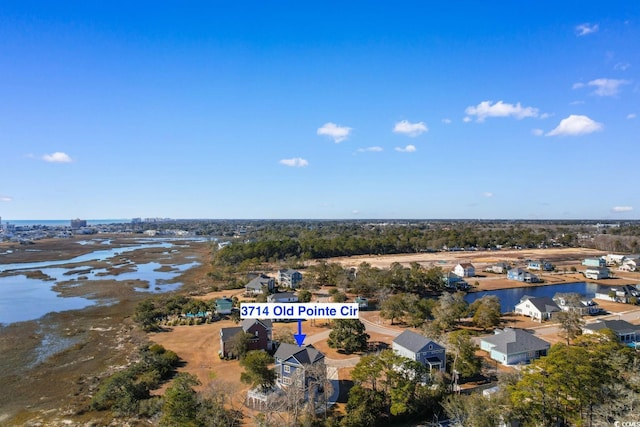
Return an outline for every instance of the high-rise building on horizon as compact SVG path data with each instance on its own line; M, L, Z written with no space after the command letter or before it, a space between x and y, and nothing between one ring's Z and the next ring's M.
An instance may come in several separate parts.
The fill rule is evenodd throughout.
M86 220L82 220L78 218L70 220L70 224L72 229L77 229L82 228L87 226L87 222Z

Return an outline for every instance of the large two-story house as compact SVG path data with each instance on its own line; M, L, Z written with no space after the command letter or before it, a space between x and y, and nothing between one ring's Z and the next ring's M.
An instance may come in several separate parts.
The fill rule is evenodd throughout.
M247 294L254 295L259 295L265 293L265 292L270 293L274 291L275 287L275 279L263 274L261 274L256 277L246 284L245 289Z
M444 372L446 367L446 355L445 348L441 345L430 339L424 336L409 330L405 330L393 340L392 347L393 351L400 355L419 362L429 368L429 370L436 370Z
M274 355L276 376L276 385L287 388L292 385L302 388L308 387L311 382L319 379L318 374L326 375L326 368L324 364L325 355L310 345L302 347L293 344L281 343Z
M299 287L303 277L300 272L292 269L282 269L278 271L278 280L280 287L284 287L288 288L295 289Z
M534 320L542 321L550 319L553 312L558 312L560 309L554 300L549 297L537 297L523 296L520 301L514 308L515 313L530 317Z
M220 331L220 347L219 354L223 357L237 357L238 355L233 353L232 343L234 338L238 333L243 332L251 335L247 347L247 351L256 350L263 350L268 351L272 350L272 321L267 319L243 319L241 326L222 328Z

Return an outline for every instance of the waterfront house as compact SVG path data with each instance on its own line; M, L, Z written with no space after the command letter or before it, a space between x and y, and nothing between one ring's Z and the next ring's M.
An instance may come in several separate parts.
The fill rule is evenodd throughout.
M469 286L468 283L463 280L461 276L459 276L453 272L450 272L443 275L442 280L444 285L446 289L454 290L459 289L468 289Z
M276 384L281 387L288 387L293 384L300 388L305 388L314 380L318 380L317 376L321 371L326 370L324 363L325 355L310 345L302 347L293 344L281 343L274 355L276 376Z
M272 324L271 320L265 319L244 319L240 326L224 328L220 329L220 347L219 354L223 357L237 357L238 355L233 353L232 343L234 338L238 333L243 332L251 335L248 342L247 351L256 350L272 351Z
M480 349L487 351L492 359L504 365L512 365L516 364L529 363L533 360L546 355L550 347L549 343L535 336L534 334L521 329L511 328L506 328L503 330L497 329L494 335L481 338L480 343Z
M299 302L298 297L295 293L289 292L281 292L272 294L267 297L267 303L294 303Z
M265 292L270 293L275 289L275 279L263 274L261 274L256 277L246 284L245 289L247 294L253 295L257 295L265 293Z
M453 272L455 274L460 277L474 277L475 275L475 270L474 266L470 263L459 263L454 267Z
M550 319L553 313L561 310L551 297L537 297L523 296L520 301L515 307L515 313L530 317L534 320L542 321Z
M573 312L578 312L581 316L588 315L594 315L600 313L600 308L598 304L591 299L581 294L577 294L557 293L553 298L554 301L562 311Z
M543 260L529 260L527 267L528 269L532 270L551 271L555 268L553 266L550 262Z
M640 300L640 291L637 286L629 285L619 285L621 286L609 287L600 287L595 294L595 298L598 299L623 303L628 303Z
M606 267L588 267L584 272L584 276L589 279L596 280L606 279L610 277L610 270Z
M226 315L231 314L233 307L233 300L225 297L226 298L222 298L216 299L216 313L219 315Z
M602 257L598 258L587 258L582 261L582 265L584 266L591 267L606 267L606 259Z
M280 287L285 287L293 289L297 289L300 285L303 276L300 272L292 269L282 269L278 271L278 281Z
M617 336L619 341L624 344L637 343L640 336L640 326L634 325L623 320L602 320L583 326L583 333L596 333L606 329L612 330Z
M446 355L445 348L441 345L430 339L419 334L406 329L392 341L392 350L399 355L417 361L432 370L436 370L444 372L446 367Z
M507 278L510 280L514 280L527 283L535 283L539 282L539 278L535 275L527 271L520 268L514 268L507 271Z

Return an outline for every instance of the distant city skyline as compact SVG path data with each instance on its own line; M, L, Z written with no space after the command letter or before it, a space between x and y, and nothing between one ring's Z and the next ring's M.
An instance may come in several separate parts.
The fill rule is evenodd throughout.
M621 221L640 218L640 192L635 190L640 174L635 164L640 152L640 49L640 10L634 2L505 2L498 7L476 2L324 2L315 4L284 2L108 3L27 1L4 4L0 12L0 142L0 216L5 220L153 217L235 219L583 219Z

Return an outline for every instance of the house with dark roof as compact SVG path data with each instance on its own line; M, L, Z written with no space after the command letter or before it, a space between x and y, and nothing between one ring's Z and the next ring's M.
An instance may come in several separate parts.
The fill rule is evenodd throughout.
M265 292L270 293L274 291L275 287L275 279L263 274L261 274L251 280L245 287L246 293L253 295L257 295L265 293Z
M475 270L474 266L470 263L459 263L454 267L453 272L455 274L460 277L474 277L475 275Z
M635 301L640 301L640 290L637 286L631 285L619 285L621 286L607 287L599 287L595 294L595 298L610 301L625 303L629 303Z
M542 321L550 319L553 312L557 312L561 310L551 297L537 297L523 296L520 301L514 308L515 313L531 317L534 320Z
M592 300L592 299L580 294L576 294L556 293L553 298L554 301L562 311L579 313L581 316L598 314L601 310L598 304Z
M527 283L535 283L539 282L539 278L534 274L520 268L515 268L507 270L507 278L510 280L514 280Z
M293 289L298 288L303 277L299 271L291 269L282 269L278 271L278 282L281 287L287 287Z
M616 335L621 343L627 344L636 343L640 340L640 326L632 324L623 320L601 320L584 326L583 327L583 333L596 333L606 329L612 330Z
M502 330L497 329L494 335L482 338L480 341L480 349L487 351L492 359L505 365L511 365L531 362L533 360L546 355L550 347L549 343L522 329L510 328L506 328Z
M234 338L238 333L243 332L251 335L247 347L247 351L256 350L263 350L268 351L272 350L272 321L267 319L244 319L239 327L233 327L221 328L220 333L220 347L219 354L223 357L237 357L237 354L233 354L232 343Z
M325 355L310 345L302 347L293 344L281 343L274 355L276 376L276 385L287 388L293 384L301 388L306 388L312 381L319 379L315 377L321 372L326 369L324 363Z
M392 348L395 353L401 356L417 361L426 366L431 370L435 370L444 371L446 367L446 352L443 346L428 338L415 332L409 330L405 330L392 341Z

